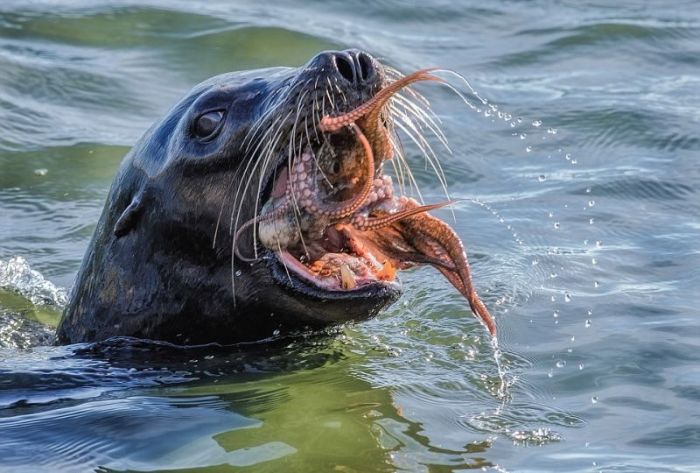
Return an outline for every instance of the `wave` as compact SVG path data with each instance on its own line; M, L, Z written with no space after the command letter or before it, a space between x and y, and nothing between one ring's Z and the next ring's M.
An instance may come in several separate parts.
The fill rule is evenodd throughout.
M50 305L57 306L61 308L67 304L68 296L66 289L58 287L48 280L38 271L32 269L27 261L22 256L15 256L6 261L0 259L0 288L16 292L27 298L35 305Z

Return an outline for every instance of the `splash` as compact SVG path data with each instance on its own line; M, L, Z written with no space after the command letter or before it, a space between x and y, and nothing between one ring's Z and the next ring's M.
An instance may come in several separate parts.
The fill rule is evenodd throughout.
M0 259L0 288L18 293L25 297L36 305L49 305L61 307L65 306L68 300L67 291L63 288L58 287L46 279L40 272L33 270L25 259L20 256L15 256L6 261Z

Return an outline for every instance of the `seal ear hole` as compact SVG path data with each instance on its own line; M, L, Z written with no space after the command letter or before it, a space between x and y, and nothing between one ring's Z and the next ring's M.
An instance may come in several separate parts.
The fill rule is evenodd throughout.
M143 209L142 200L141 196L136 196L123 212L117 221L114 227L113 232L118 239L127 234L134 228L142 213Z
M206 112L198 116L194 122L193 131L198 138L205 139L213 138L220 128L221 123L223 122L224 110L215 110Z

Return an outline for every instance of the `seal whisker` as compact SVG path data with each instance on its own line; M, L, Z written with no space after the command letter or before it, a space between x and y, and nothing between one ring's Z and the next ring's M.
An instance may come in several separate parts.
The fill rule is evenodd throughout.
M426 112L425 108L421 107L407 98L397 93L392 99L395 100L394 105L401 106L407 114L412 114L430 130L447 150L451 155L452 153L445 135L438 123Z
M226 190L223 196L221 205L219 210L215 227L212 239L212 249L216 248L216 242L220 226L223 213L225 207L226 199L230 194L231 189L233 186L235 179L231 179L226 188Z
M399 189L402 194L405 194L405 172L403 166L405 159L403 155L403 150L395 134L393 132L389 137L389 141L392 147L394 153L395 159L391 159L390 161L399 186Z
M283 258L281 260L289 282L291 285L293 282L287 264ZM279 253L282 253L281 245L279 241L277 243Z
M409 115L401 111L394 110L395 118L397 119L396 124L403 131L408 134L411 138L422 151L426 159L433 168L436 173L438 178L441 182L445 179L443 171L436 154L432 147L423 135L420 123L416 124ZM405 127L401 127L402 123ZM409 129L411 133L409 135Z
M410 188L415 190L416 194L421 202L424 202L424 200L418 184L413 173L410 165L408 161L405 156L403 145L398 135L396 135L399 145L395 150L397 153L397 163L401 163L401 165L409 179Z
M449 201L449 193L447 189L447 185L444 174L440 172L441 170L440 164L436 165L434 161L437 161L437 157L429 143L425 139L422 134L418 131L410 120L399 116L395 123L416 145L422 152L426 159L426 163L430 164L437 176Z
M277 121L277 128L271 127L270 130L275 130L273 133L274 138L267 142L262 151L266 153L265 158L255 159L255 155L252 156L241 173L242 177L249 175L243 184L239 183L234 200L235 204L231 217L230 227L229 231L233 234L237 232L241 214L243 207L244 199L238 197L243 196L247 192L254 177L256 168L266 166L266 163L270 158L281 136L281 127L293 112L289 112L285 117L281 118ZM234 254L232 254L232 271L234 271ZM255 241L255 232L254 234L254 243Z
M393 103L394 108L394 112L400 114L403 121L413 129L423 144L427 145L432 156L424 153L427 159L437 176L443 188L446 198L450 199L445 173L440 161L420 131L415 126L411 116L414 116L418 121L417 125L422 130L421 122L437 137L450 154L453 154L438 124L434 122L430 116L426 114L425 110L404 97L399 97L397 102ZM403 105L403 114L394 107L398 104ZM451 211L454 218L454 211L451 207ZM407 104L410 108L405 108ZM429 108L429 105L424 106ZM405 101L403 104L401 100Z
M294 142L296 138L296 128L300 117L302 101L305 95L304 93L298 100L295 120L290 133L288 148L288 168L291 176L294 163L294 158L301 155L301 151L295 155L294 152L295 147ZM305 254L309 254L305 244L302 231L300 217L301 216L297 201L296 194L293 186L290 186L292 198L292 205L295 224L303 246Z
M266 174L270 163L274 156L274 152L277 147L277 145L282 136L282 126L286 120L281 121L275 133L275 139L270 141L270 145L266 149L265 157L257 161L262 163L258 172L259 178L257 191L255 195L254 211L254 215L258 215L259 209L260 198L262 190L262 182ZM255 258L257 259L257 227L253 227L253 245ZM249 183L247 183L244 193L247 191L247 187Z
M278 107L271 104L279 99L281 88L273 92L273 95L267 102L266 112L256 120L248 134L241 143L246 144L246 151L249 151L250 145L258 132L265 124L269 118L279 113ZM293 94L297 93L297 90L303 88L304 83L298 83L291 87L288 93ZM268 131L272 126L270 124L264 133Z

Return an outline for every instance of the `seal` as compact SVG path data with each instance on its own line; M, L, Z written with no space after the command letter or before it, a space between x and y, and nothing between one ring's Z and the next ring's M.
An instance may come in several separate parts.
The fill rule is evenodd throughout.
M495 333L495 325L473 288L465 251L457 235L443 222L425 213L450 202L422 206L407 197L395 195L391 178L383 172L384 164L400 152L392 125L399 106L421 119L414 103L399 94L416 81L440 81L426 69L404 77L361 50L321 52L300 68L276 68L220 74L196 86L141 138L124 159L116 176L57 331L58 343L90 342L120 336L169 341L176 344L233 343L261 340L279 333L370 318L399 297L402 289L395 272L424 262L435 266L468 299L473 312Z

